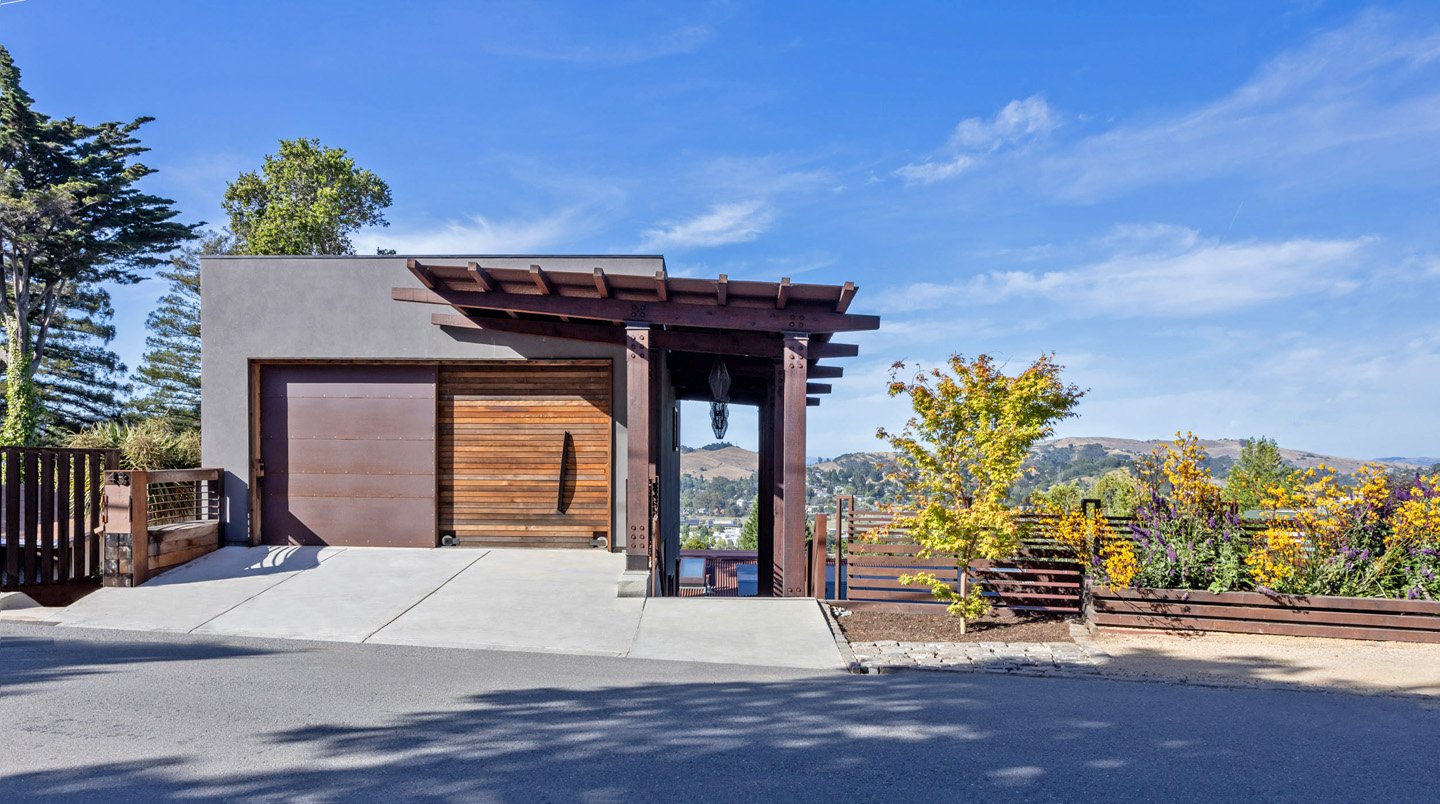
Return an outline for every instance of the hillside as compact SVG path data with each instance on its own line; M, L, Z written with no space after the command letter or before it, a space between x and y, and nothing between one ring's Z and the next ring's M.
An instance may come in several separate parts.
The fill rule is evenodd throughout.
M730 516L744 515L756 490L754 475L759 456L754 452L726 443L696 449L682 448L682 507L688 515L707 514ZM1066 437L1044 442L1033 449L1026 466L1034 470L1018 483L1013 496L1017 500L1059 482L1078 481L1086 483L1115 468L1131 469L1137 460L1166 441L1100 437ZM891 453L878 451L843 455L814 462L807 468L808 497L811 507L827 507L836 495L854 494L863 506L893 499L895 486L883 478ZM1428 459L1385 458L1372 461L1280 447L1283 458L1293 466L1302 470L1324 464L1348 476L1367 463L1379 463L1395 468L1415 468L1432 466ZM1210 457L1207 466L1217 481L1224 481L1240 454L1242 445L1239 439L1201 439Z

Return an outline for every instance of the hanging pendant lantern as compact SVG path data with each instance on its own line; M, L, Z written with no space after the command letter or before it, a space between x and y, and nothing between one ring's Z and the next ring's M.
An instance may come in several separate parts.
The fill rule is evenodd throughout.
M713 364L709 377L709 385L712 392L711 413L712 430L717 440L723 438L728 429L728 407L730 383L730 375L726 366L723 361L717 361Z

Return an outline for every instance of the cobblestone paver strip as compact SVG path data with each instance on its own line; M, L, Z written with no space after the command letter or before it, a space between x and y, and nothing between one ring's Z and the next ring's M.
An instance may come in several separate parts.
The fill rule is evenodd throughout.
M859 664L868 672L885 672L901 668L1001 672L1025 674L1062 675L1095 673L1100 671L1110 657L1095 647L1066 642L1044 643L1012 643L990 642L966 643L877 641L873 642L851 642L850 646Z

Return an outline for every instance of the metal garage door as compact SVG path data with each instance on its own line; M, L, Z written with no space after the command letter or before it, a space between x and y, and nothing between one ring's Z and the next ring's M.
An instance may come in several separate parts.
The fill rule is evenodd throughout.
M378 365L306 365L261 366L259 379L260 535L264 544L433 547L436 543L436 370L434 366Z

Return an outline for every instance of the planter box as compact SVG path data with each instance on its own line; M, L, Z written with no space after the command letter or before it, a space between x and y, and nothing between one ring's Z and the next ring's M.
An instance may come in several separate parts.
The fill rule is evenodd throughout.
M1211 593L1207 591L1094 587L1089 590L1086 611L1086 621L1095 626L1238 633L1440 643L1440 602L1366 598L1283 595L1272 596L1254 592Z

